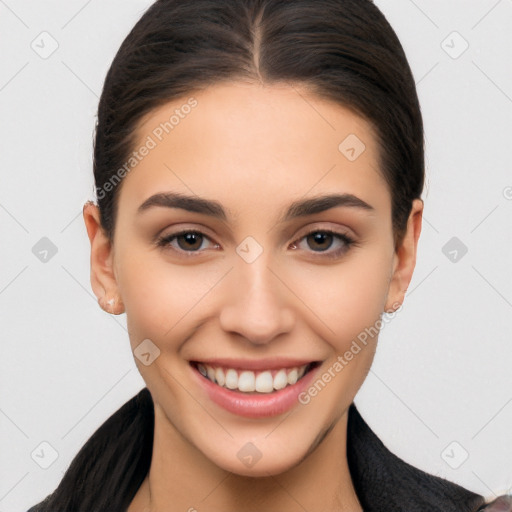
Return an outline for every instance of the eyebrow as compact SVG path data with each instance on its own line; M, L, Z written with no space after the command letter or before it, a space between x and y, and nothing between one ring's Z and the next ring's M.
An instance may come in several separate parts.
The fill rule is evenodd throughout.
M227 221L227 213L218 201L188 195L181 193L168 192L166 193L158 193L149 197L139 207L137 212L141 213L153 207L177 208L192 212L203 214L216 218L223 221ZM334 194L318 196L306 199L297 200L291 204L286 212L278 222L285 222L296 218L303 217L323 212L336 207L350 207L372 212L376 210L371 205L354 195L347 193L342 194Z

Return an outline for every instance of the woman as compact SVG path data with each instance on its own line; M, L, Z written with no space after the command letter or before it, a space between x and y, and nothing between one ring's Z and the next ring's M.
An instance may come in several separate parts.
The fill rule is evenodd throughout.
M94 156L97 204L85 204L84 219L91 244L91 284L102 308L113 314L126 313L133 356L147 387L109 418L82 448L53 494L29 510L36 511L338 511L443 511L512 510L508 495L492 502L460 486L412 467L388 451L359 415L353 401L372 364L383 313L394 315L400 308L414 270L423 209L424 160L422 120L413 78L399 40L379 10L368 0L195 0L159 0L144 14L123 43L107 75L99 107Z

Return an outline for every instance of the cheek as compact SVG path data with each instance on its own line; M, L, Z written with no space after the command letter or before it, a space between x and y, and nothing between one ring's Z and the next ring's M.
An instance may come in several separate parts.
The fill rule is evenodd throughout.
M139 252L132 250L130 257L120 261L118 283L126 311L128 327L132 341L135 345L143 339L148 338L154 340L157 344L180 338L188 324L187 320L194 318L201 312L201 301L210 300L209 296L215 292L215 285L227 271L222 264L201 265L182 265L171 262L156 251L150 254L146 249Z
M384 309L389 283L389 276L392 260L382 251L360 251L338 265L310 267L306 272L295 271L292 280L294 288L312 313L323 326L321 331L324 338L338 353L345 352L352 342L361 333L375 325L378 321Z

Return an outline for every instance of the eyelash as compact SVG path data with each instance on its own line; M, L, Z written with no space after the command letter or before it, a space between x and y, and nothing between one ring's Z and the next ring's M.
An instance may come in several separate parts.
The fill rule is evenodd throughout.
M296 247L296 243L314 234L318 233L331 235L343 243L343 247L333 252L327 252L331 249L324 251L311 251L317 254L322 258L335 259L340 257L356 244L355 240L346 234L337 232L329 229L316 229L307 233L292 243ZM182 249L177 249L171 246L170 243L182 235L189 234L199 235L209 240L209 237L205 234L199 231L188 229L158 238L156 242L156 246L165 248L170 246L173 251L180 253L187 254L185 257L193 257L201 251L186 251Z

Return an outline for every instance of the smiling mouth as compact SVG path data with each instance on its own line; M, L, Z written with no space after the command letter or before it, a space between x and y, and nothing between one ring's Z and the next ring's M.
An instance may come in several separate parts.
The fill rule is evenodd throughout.
M278 368L258 371L244 370L226 367L217 366L213 366L203 362L195 361L190 361L191 366L197 371L206 379L219 386L230 390L244 393L267 394L275 392L295 384L312 370L318 367L322 363L319 361L314 361L304 365L286 368Z

